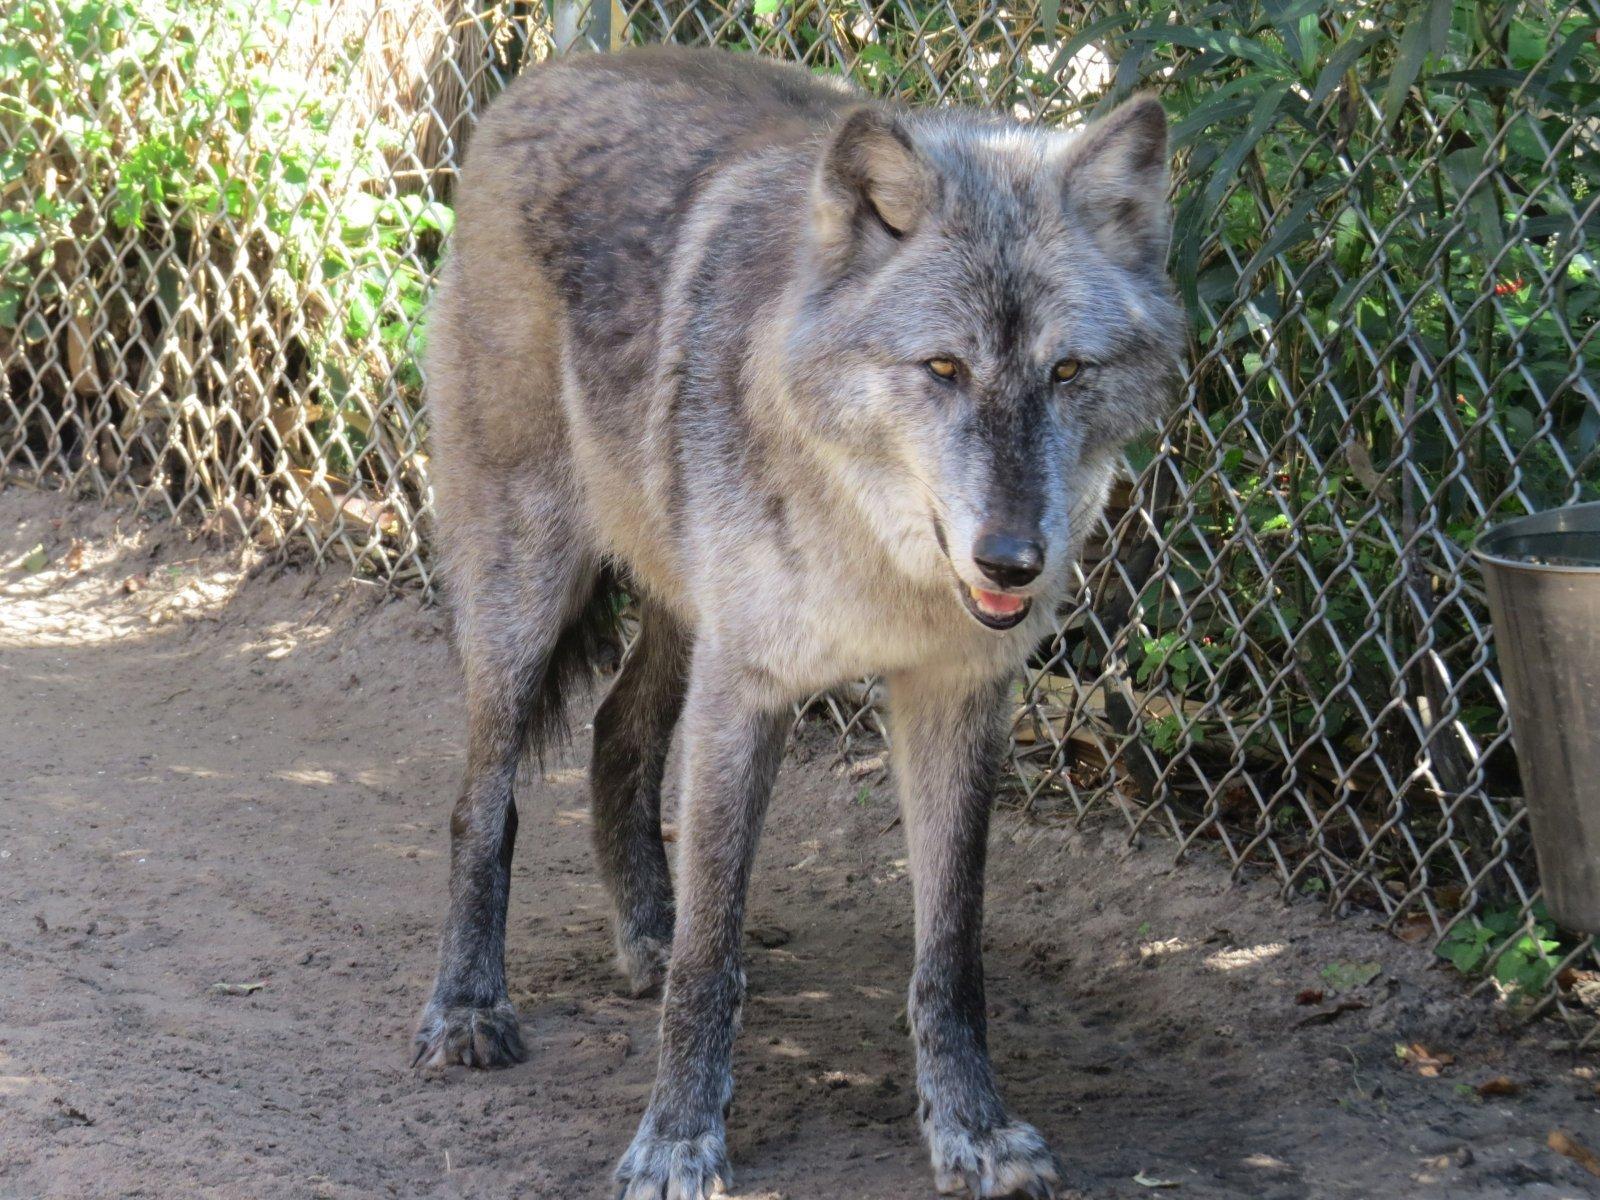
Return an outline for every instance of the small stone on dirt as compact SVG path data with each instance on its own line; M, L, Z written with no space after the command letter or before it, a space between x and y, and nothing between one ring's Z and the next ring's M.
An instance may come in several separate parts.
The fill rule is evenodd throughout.
M1299 1027L1307 1027L1331 1023L1347 1012L1364 1009L1369 1006L1363 1001L1355 999L1344 999L1329 1007L1310 1014L1297 1023Z
M90 1126L94 1125L94 1120L77 1107L70 1104L60 1097L55 1097L53 1102L63 1118L71 1123L83 1126Z

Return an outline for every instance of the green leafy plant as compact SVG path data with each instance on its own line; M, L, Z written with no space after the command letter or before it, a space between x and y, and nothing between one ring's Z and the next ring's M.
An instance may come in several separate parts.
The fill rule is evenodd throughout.
M1274 831L1294 854L1293 831L1310 827L1305 848L1336 863L1371 862L1369 901L1379 904L1387 856L1409 865L1416 845L1452 842L1468 858L1481 831L1444 826L1432 791L1514 793L1519 788L1467 548L1490 520L1600 495L1599 282L1591 246L1600 160L1575 150L1600 109L1600 24L1589 9L1416 0L1361 6L1244 1L1172 7L1150 3L1063 12L1072 29L1051 55L1057 65L1094 50L1110 67L1083 107L1100 113L1140 87L1156 90L1168 110L1177 157L1172 267L1191 317L1197 355L1182 416L1130 456L1160 535L1144 575L1102 570L1055 655L1078 678L1110 677L1126 661L1134 716L1118 729L1127 745L1105 777L1160 780L1148 798L1192 808L1190 820L1228 816L1227 787L1308 819ZM1086 610L1129 609L1129 630L1102 635ZM1450 858L1439 855L1431 885L1453 882ZM1261 809L1246 802L1230 808L1254 821Z
M421 406L420 355L426 288L453 215L443 200L400 183L392 158L400 132L359 107L349 56L318 53L299 66L295 4L241 0L26 0L7 9L0 67L15 84L0 95L0 191L23 201L0 212L0 345L30 347L41 363L65 361L70 392L102 396L101 443L88 449L141 480L167 478L180 493L199 483L220 503L241 458L291 502L318 493L307 515L322 522L344 521L374 540L399 533L393 512L359 500L340 507L328 498L422 491L409 452ZM136 385L146 399L104 397L106 375ZM123 443L119 430L138 423L142 437Z
M1494 907L1459 923L1439 945L1436 952L1463 974L1471 976L1490 972L1498 982L1517 994L1534 998L1547 989L1564 953L1561 936L1554 926L1542 901L1534 905L1526 917L1515 907Z
M1323 967L1320 974L1327 988L1334 993L1343 993L1357 990L1369 984L1381 974L1381 964L1375 961L1365 962L1337 961Z

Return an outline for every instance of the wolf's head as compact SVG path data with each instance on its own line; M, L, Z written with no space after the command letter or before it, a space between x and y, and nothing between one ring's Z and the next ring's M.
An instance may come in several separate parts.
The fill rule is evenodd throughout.
M788 390L843 478L860 487L880 534L910 570L944 575L975 620L998 630L1021 623L1036 595L1054 602L1106 493L1121 444L1159 419L1175 390L1185 326L1163 268L1168 239L1166 120L1157 101L1143 97L1078 132L1062 133L959 112L897 113L870 105L851 111L822 150L813 183L804 295L786 344Z

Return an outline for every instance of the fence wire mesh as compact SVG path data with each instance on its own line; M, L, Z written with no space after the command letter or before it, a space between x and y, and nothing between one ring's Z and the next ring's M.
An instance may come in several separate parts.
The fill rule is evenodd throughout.
M1183 848L1214 845L1243 873L1274 874L1286 890L1366 909L1529 1011L1559 1010L1580 1046L1600 1042L1600 963L1592 943L1556 931L1543 912L1482 594L1464 549L1490 520L1600 495L1600 401L1594 384L1600 288L1588 239L1600 194L1600 1L1482 5L1449 0L999 4L988 0L704 0L580 6L458 0L6 0L0 44L0 469L355 564L397 584L428 586L426 412L417 362L427 289L449 231L454 170L480 110L516 71L546 56L667 40L759 52L845 75L882 97L995 107L1029 120L1070 124L1141 88L1159 93L1173 118L1178 170L1173 266L1195 325L1194 356L1180 407L1159 435L1130 449L1128 477L1083 568L1083 588L1020 690L1013 759L1025 802L1043 812L1120 814L1132 830L1160 826ZM877 728L871 684L817 699L846 737Z

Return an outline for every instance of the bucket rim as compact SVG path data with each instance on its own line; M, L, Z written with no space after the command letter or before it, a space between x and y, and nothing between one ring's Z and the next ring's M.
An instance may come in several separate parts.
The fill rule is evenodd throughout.
M1480 562L1511 570L1580 576L1600 575L1600 562L1590 565L1540 563L1496 552L1491 544L1510 536L1547 533L1578 532L1577 526L1587 531L1600 531L1600 501L1589 501L1545 510L1513 518L1486 530L1477 537L1468 552Z

